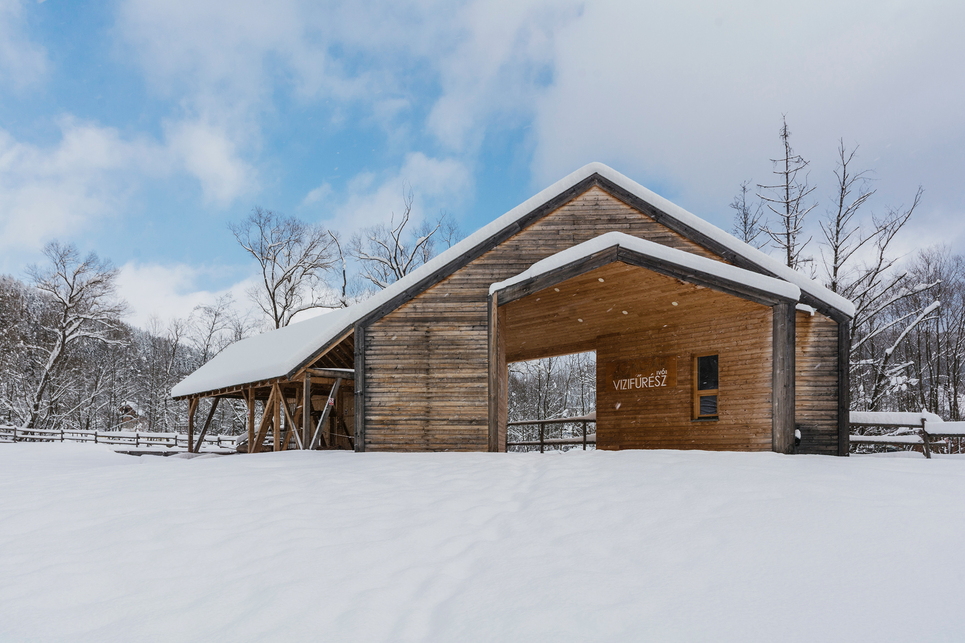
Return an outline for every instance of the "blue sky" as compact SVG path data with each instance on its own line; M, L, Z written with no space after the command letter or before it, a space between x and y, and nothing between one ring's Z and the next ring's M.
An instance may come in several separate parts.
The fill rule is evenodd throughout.
M782 113L787 115L796 149L811 161L819 213L829 205L837 139L860 145L859 165L874 170L876 193L867 214L907 203L920 183L927 193L903 251L942 242L962 252L965 203L961 186L965 160L965 45L958 32L965 10L955 2L813 2L791 7L750 2L571 2L528 0L459 3L411 0L329 3L297 1L131 0L103 3L0 0L0 272L21 276L45 242L58 237L108 257L122 269L121 286L139 325L155 314L163 321L230 291L241 302L254 271L225 227L259 205L348 232L399 211L405 184L412 188L419 217L450 212L469 233L586 162L602 161L721 227L730 228L729 204L742 180L768 181Z

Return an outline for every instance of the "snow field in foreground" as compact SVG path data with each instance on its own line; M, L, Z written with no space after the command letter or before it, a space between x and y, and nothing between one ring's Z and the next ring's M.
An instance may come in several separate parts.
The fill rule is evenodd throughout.
M860 458L668 451L572 452L565 454L408 454L301 452L187 459L124 456L92 444L0 444L0 641L300 641L959 641L965 629L965 563L960 555L965 533L965 469L963 459Z

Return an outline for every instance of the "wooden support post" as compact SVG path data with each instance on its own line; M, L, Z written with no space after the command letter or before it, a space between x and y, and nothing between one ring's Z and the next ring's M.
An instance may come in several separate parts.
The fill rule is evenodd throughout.
M498 451L499 408L498 337L498 307L497 296L494 292L488 296L488 440L488 451L493 452Z
M198 453L203 443L204 438L212 420L218 406L221 397L213 397L211 407L193 450L194 453Z
M255 399L255 390L253 387L248 389L247 403L248 417L247 427L248 435L248 453L252 453L253 445L255 438Z
M583 420L582 425L582 435L583 441L582 445L584 451L587 447L587 422Z
M285 402L281 392L279 384L276 381L273 385L275 403L273 411L273 451L279 451L281 447L280 427L281 423L281 405Z
M365 396L366 385L365 380L365 328L361 323L357 323L354 328L355 366L355 416L354 420L355 434L355 443L354 447L356 452L361 452L365 450L365 415L366 411ZM316 441L314 437L310 448L314 448Z
M189 452L191 451L193 442L194 424L194 418L199 402L199 398L194 398L189 401L188 424L187 447ZM95 434L95 443L97 442L96 437L96 431Z
M302 447L306 449L309 442L311 430L311 375L306 373L304 377L302 399Z
M794 448L795 434L795 320L796 309L794 304L782 302L773 306L773 330L772 399L772 451L780 453L792 453Z
M848 456L849 452L850 419L850 353L851 349L850 322L845 318L837 319L838 327L837 373L838 377L838 403L837 407L838 417L837 425L838 429L837 456Z
M545 429L544 431L545 423L539 423L539 439L540 453L544 453L544 435Z

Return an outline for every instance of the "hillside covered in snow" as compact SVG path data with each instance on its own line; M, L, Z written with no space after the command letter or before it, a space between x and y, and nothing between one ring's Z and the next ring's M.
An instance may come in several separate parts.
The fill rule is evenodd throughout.
M299 641L922 641L961 640L965 617L958 604L965 593L965 561L960 557L965 523L965 470L960 459L792 456L758 453L642 451L545 454L407 454L300 452L187 459L124 456L91 444L7 444L0 447L0 641Z

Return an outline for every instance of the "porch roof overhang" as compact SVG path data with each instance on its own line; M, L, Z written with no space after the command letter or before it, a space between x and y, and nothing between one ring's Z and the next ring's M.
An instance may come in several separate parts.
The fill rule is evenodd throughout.
M490 295L496 295L496 305L503 305L613 262L620 262L645 268L664 275L770 306L780 303L797 303L801 296L801 289L792 283L618 232L609 232L550 256L534 264L527 270L490 286Z

